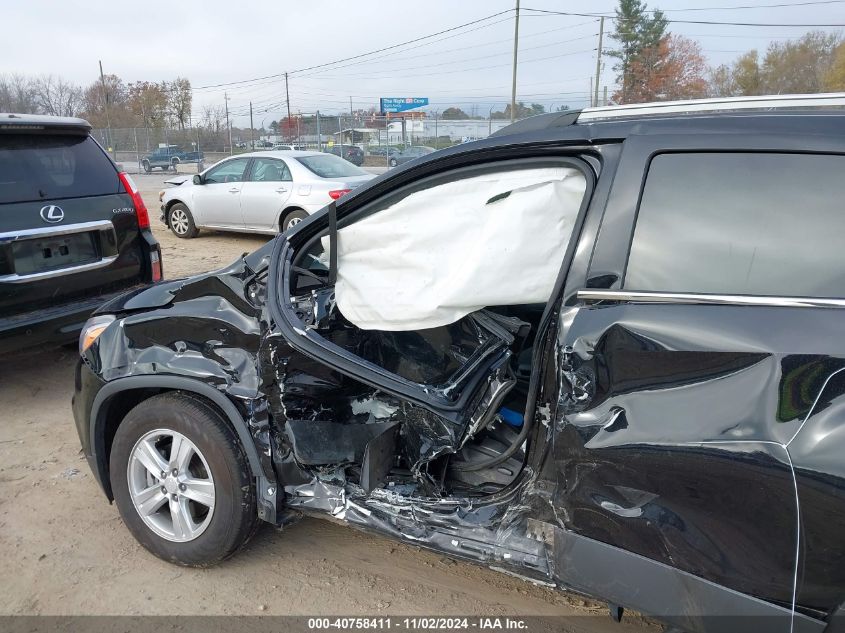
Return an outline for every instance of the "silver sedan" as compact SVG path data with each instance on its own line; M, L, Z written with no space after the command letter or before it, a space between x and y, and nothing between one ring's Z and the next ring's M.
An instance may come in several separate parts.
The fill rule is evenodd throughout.
M160 193L162 220L179 238L193 238L201 228L273 234L286 230L334 200L375 177L345 160L331 154L305 151L262 151L243 154L222 160L202 173Z

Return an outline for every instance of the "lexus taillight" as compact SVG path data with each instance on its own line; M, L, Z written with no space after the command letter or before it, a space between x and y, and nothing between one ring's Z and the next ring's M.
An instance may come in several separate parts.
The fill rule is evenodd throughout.
M338 199L352 190L350 189L341 189L337 190L332 190L328 192L329 196L334 200Z
M127 192L130 196L134 205L139 229L145 229L150 228L150 221L148 211L135 183L129 174L125 172L120 172L119 177Z

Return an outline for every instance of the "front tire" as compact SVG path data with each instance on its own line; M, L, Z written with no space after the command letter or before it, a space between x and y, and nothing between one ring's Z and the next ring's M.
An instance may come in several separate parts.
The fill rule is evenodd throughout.
M390 167L396 167L398 164L397 160L394 158L395 159L390 159L389 164Z
M173 158L171 161L171 166L173 173L177 173L178 169L177 168L181 161L177 158Z
M198 398L179 392L172 392L148 398L131 410L117 429L111 449L110 474L113 493L123 521L141 545L162 559L185 566L205 567L216 564L237 552L256 531L258 524L255 489L246 457L235 432L215 409Z
M149 174L152 170L152 168L148 160L143 160L142 163L142 167L145 173Z
M178 237L184 239L190 239L196 237L199 231L196 226L191 213L187 206L182 203L175 203L168 212L168 225L173 233Z

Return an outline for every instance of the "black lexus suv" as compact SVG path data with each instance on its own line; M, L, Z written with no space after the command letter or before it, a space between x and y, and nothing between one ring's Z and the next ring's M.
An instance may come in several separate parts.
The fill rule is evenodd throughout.
M84 452L107 497L115 502L126 526L148 550L183 565L210 565L237 552L261 520L281 526L303 513L327 516L535 581L572 590L646 613L685 631L842 631L845 571L845 110L802 107L802 96L731 104L605 108L534 116L483 140L446 149L391 170L224 269L126 294L101 308L83 332L73 409ZM420 296L449 296L428 314ZM397 267L367 268L386 253L397 259ZM544 252L557 233L569 236ZM510 226L510 243L496 232Z
M89 134L91 126L82 119L0 113L0 353L45 342L72 342L95 307L116 295L161 279L160 247L152 235L147 210L132 179L119 168Z

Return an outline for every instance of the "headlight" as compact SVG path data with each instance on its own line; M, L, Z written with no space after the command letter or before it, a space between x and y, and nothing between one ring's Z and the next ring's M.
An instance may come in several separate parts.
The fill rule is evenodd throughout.
M160 204L163 200L164 194L165 194L165 190L161 190L159 193L159 197L158 197Z
M79 339L79 351L80 355L84 354L98 338L103 332L116 318L112 315L99 315L89 319L84 326L81 331Z

